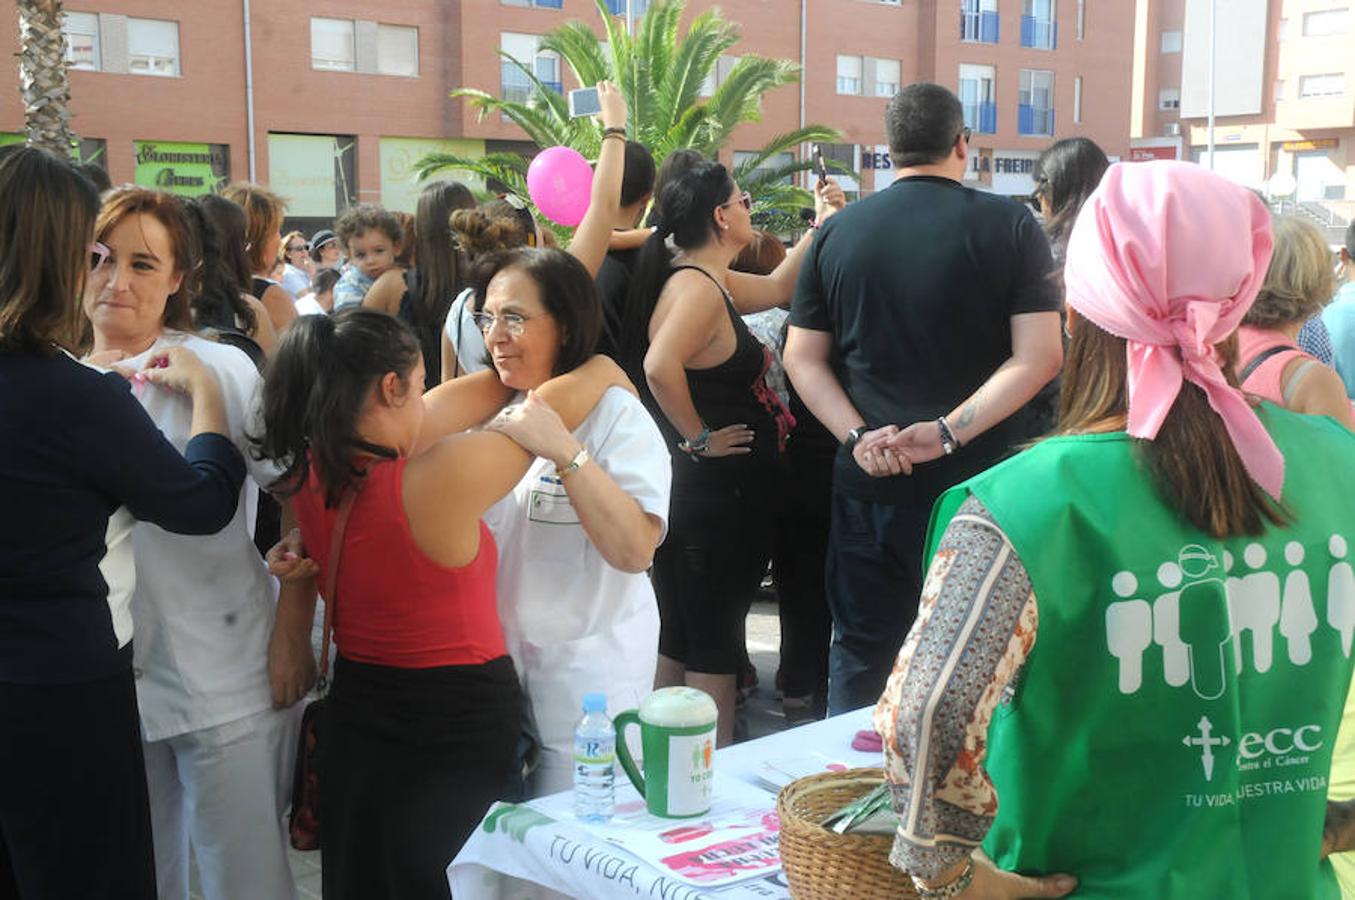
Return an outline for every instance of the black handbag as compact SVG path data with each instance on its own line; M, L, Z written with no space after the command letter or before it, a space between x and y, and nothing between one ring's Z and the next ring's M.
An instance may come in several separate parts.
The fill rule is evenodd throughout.
M332 534L326 582L330 596L324 599L323 641L319 666L320 672L316 690L320 697L309 703L303 713L296 754L288 827L291 846L298 851L319 850L321 843L320 794L321 786L316 761L321 734L320 724L329 684L329 661L334 615L338 591L338 571L344 533L356 492L349 490L341 501Z

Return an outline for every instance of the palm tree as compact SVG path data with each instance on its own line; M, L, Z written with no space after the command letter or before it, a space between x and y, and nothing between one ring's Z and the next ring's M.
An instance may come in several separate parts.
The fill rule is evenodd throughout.
M603 0L596 0L605 33L605 45L585 22L571 21L542 37L539 48L559 54L583 87L608 79L618 84L629 110L629 135L649 148L658 164L673 150L689 147L713 158L739 124L761 120L761 96L773 89L799 80L800 68L791 61L748 55L740 57L707 99L700 92L725 53L740 41L739 27L713 8L696 17L683 38L677 33L686 0L655 0L637 24L635 35L609 13ZM532 85L527 101L507 100L478 89L460 88L450 95L470 100L482 117L497 113L518 125L539 148L566 144L593 160L600 150L601 126L592 118L570 118L565 96L539 79L533 69L500 50L506 65L518 69ZM809 125L775 136L752 157L735 167L734 178L755 198L754 214L768 227L779 231L798 226L798 211L813 201L807 192L782 180L811 166L808 160L778 164L779 155L807 142L832 142L839 133L823 125ZM478 159L436 152L418 162L421 178L445 168L462 169L498 181L527 202L527 160L515 153L490 153Z
M66 41L63 26L62 0L18 0L20 31L20 70L28 143L63 156L72 156L78 143L70 127L70 96L66 57Z

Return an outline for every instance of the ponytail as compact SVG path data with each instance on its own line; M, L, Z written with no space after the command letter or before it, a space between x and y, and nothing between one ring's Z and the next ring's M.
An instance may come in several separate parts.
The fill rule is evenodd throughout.
M661 223L643 244L630 280L627 299L623 312L619 343L619 363L632 382L646 395L643 361L649 346L649 324L664 284L673 273L673 257L666 243L670 231Z
M326 506L336 506L344 493L358 483L362 473L352 459L359 450L390 458L398 456L396 450L364 441L357 434L358 418L373 386L388 372L397 372L409 391L422 387L409 384L409 377L422 354L417 339L399 319L356 306L330 316L301 316L285 333L267 371L263 393L263 436L251 438L255 458L274 460L284 468L274 487L286 496L297 493L308 481L312 464L325 493Z

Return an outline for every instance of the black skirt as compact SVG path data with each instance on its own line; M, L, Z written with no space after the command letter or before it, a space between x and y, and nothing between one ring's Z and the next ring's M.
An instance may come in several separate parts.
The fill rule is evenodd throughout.
M521 722L522 697L511 660L505 656L484 664L417 669L405 669L358 663L339 657L322 721L317 765L321 781L322 881L325 900L397 900L450 897L445 869L491 805L510 768Z

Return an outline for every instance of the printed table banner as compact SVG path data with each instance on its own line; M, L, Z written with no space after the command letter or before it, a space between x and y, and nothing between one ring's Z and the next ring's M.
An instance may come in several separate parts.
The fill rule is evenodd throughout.
M453 896L473 900L574 897L607 898L662 898L666 900L770 900L790 897L779 859L779 828L772 795L734 779L721 779L718 773L714 804L708 816L689 819L661 819L646 812L643 801L631 786L618 784L616 814L610 823L598 825L578 822L571 813L572 797L568 792L519 805L496 804L447 870Z

